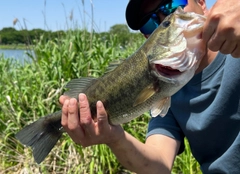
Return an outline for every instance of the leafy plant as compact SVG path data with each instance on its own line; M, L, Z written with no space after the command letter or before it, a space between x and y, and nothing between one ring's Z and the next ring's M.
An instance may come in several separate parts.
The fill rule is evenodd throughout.
M15 133L28 124L47 114L55 111L59 109L58 99L64 90L64 86L70 79L88 76L98 77L104 73L106 68L111 61L121 58L126 58L137 50L144 40L140 35L132 34L131 37L135 39L127 41L124 48L120 46L122 42L117 34L105 33L90 33L84 30L68 30L67 32L55 38L50 40L43 36L33 44L34 54L28 53L31 60L23 63L18 62L12 59L6 59L0 55L0 69L1 73L0 84L0 171L6 173L63 173L114 174L131 173L118 163L115 157L107 146L103 145L98 145L86 148L75 145L69 137L65 134L45 160L39 166L34 162L31 150L21 145L14 137ZM199 165L191 155L190 148L186 140L186 148L184 153L176 158L173 169L173 173L200 173ZM123 125L124 129L144 143L149 118L148 114L144 114L131 122Z

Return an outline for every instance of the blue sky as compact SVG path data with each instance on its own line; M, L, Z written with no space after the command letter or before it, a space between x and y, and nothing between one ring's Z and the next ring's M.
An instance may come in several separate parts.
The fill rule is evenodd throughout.
M13 21L17 18L19 22L14 26L17 29L22 29L22 28L30 30L34 28L40 28L46 30L52 30L52 31L69 29L70 28L83 28L87 27L88 29L92 28L98 32L108 31L110 27L116 24L126 24L125 17L125 9L129 0L20 0L1 0L0 5L0 29L7 27L13 27ZM206 0L208 8L212 6L216 0ZM94 25L91 21L93 15ZM72 20L69 19L72 13Z

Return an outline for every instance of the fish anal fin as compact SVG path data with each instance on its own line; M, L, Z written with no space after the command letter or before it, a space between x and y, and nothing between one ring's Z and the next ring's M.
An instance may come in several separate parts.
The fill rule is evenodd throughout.
M137 97L133 105L134 107L144 102L156 93L155 88L154 90L154 85L152 84L150 85L141 91L139 95Z
M152 107L150 113L151 111L151 116L154 117L159 116L164 117L167 113L169 109L171 102L171 97L167 97L159 101L154 103Z

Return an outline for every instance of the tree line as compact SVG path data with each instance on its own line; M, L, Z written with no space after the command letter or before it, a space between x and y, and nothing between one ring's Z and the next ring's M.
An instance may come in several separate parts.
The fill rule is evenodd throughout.
M15 28L11 27L7 27L0 30L0 44L2 45L21 44L30 44L34 42L34 40L39 40L40 37L44 35L45 36L51 36L51 38L54 38L60 35L66 33L63 31L56 31L56 32L41 30L43 29L36 29L28 30L24 29L20 30L16 30Z
M48 40L65 36L67 31L60 30L58 31L46 31L41 29L37 29L27 30L26 29L18 30L12 27L7 27L0 30L0 45L22 44L30 45L34 43L36 41L40 39L40 37L45 37L46 40ZM130 42L140 36L140 34L138 33L134 33L130 32L129 28L124 24L116 24L110 28L109 32L96 33L104 36L110 34L114 34L118 36L119 43L122 45L126 45L125 44Z

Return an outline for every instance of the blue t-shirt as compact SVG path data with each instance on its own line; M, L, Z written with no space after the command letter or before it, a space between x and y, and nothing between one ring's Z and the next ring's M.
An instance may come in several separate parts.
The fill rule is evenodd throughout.
M163 118L159 116L151 119L148 129L147 137L154 134L163 134L178 140L181 142L181 149L183 149L184 137L188 138L193 155L200 164L203 173L221 173L240 174L240 58L236 59L228 55L224 55L219 52L217 56L210 65L205 68L202 72L194 76L182 89L172 96L171 105L170 109L167 115Z

